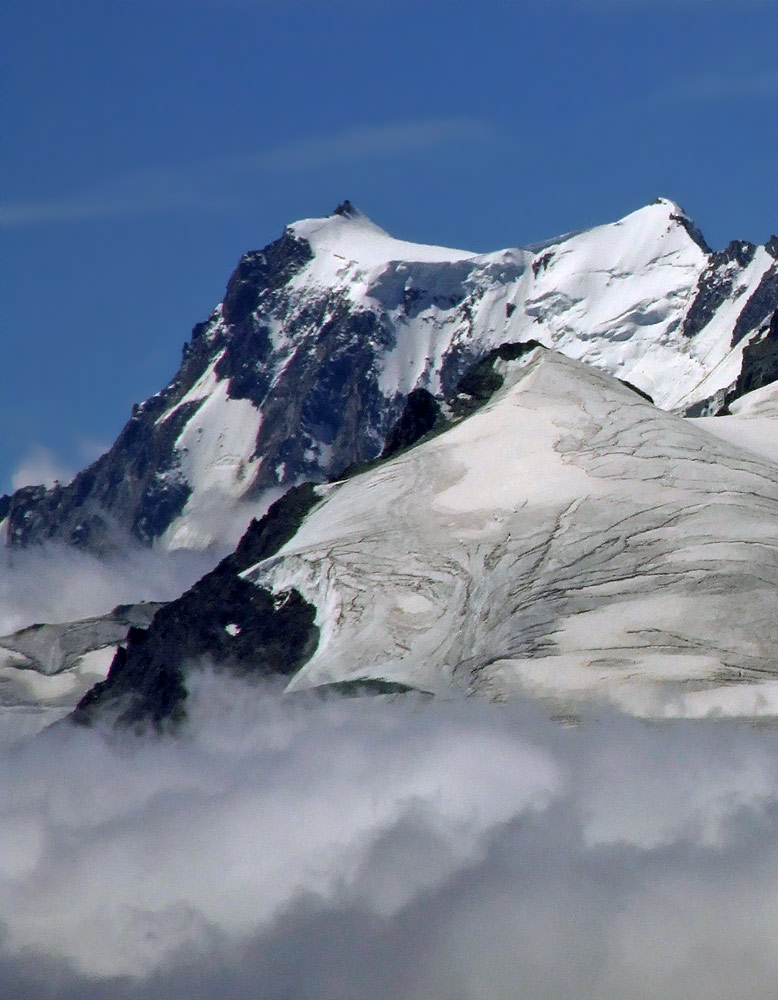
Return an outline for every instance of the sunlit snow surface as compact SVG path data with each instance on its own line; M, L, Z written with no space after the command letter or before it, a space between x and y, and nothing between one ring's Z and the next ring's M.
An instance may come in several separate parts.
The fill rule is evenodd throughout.
M753 1000L772 996L778 976L778 728L774 653L778 628L778 468L767 455L720 440L717 429L776 418L774 390L760 390L734 405L732 417L689 422L652 406L611 377L541 348L520 361L499 364L506 383L483 410L438 436L352 480L319 488L322 499L287 546L247 575L280 590L295 585L316 604L323 643L283 698L280 687L251 685L205 661L189 673L188 721L173 738L59 724L29 741L0 726L0 983L4 1000L50 997L60 1000L290 1000L507 1000ZM0 579L15 626L38 614L62 620L99 596L106 609L140 578L162 573L158 552L108 568L84 555L70 562L31 551L14 556L38 572ZM354 677L394 678L439 697L314 698L305 688ZM71 678L34 676L40 699L63 696ZM156 589L184 585L184 566L171 564ZM80 665L99 674L104 661Z
M747 449L774 463L778 463L778 384L772 383L762 388L755 390L739 398L730 405L731 416L695 418L691 422L739 448Z
M275 556L246 575L279 591L296 586L317 608L322 637L317 653L291 682L291 689L360 677L387 678L437 693L454 686L498 697L522 691L551 698L568 707L588 698L608 699L632 713L649 715L778 714L775 649L778 633L778 468L755 454L733 447L686 421L655 408L612 378L541 348L507 374L505 386L484 409L447 432L371 472L324 491L327 500L310 514L295 537Z

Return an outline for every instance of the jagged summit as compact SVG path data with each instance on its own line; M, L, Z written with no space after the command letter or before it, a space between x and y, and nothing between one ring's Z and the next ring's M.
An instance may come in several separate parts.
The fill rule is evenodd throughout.
M334 209L333 215L343 216L349 218L361 213L353 206L350 200L346 199Z
M696 228L696 225L693 219L679 203L665 196L660 195L646 208L661 208L666 214L669 220L684 223L690 224Z
M689 217L670 199L660 199L616 221L533 246L480 254L401 241L345 201L333 215L292 223L275 242L241 257L220 304L194 329L172 382L134 410L113 448L66 486L26 488L0 500L0 530L15 547L52 540L100 552L131 540L163 550L209 549L215 561L241 537L255 555L240 564L231 556L132 638L105 690L112 697L139 694L142 714L172 713L185 695L185 662L205 654L251 670L261 645L267 673L296 672L291 688L343 682L443 691L452 684L498 694L525 687L554 697L603 687L661 708L667 690L686 703L689 680L705 689L772 671L778 555L769 529L778 508L774 386L778 377L778 266L775 248L736 240L718 254L707 249ZM95 620L73 633L82 645L110 624ZM24 635L7 646L17 663ZM663 409L700 417L699 426ZM59 630L33 635L37 647ZM272 505L267 519L243 532ZM704 692L691 709L709 705Z

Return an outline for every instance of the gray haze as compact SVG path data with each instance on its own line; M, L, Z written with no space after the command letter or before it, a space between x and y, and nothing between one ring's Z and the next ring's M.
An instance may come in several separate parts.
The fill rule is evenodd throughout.
M100 557L62 545L49 544L23 549L0 548L0 636L37 622L63 622L104 613L119 604L148 600L169 600L175 598L212 567L226 553L214 549L203 552L176 551L168 552L125 546L113 556Z

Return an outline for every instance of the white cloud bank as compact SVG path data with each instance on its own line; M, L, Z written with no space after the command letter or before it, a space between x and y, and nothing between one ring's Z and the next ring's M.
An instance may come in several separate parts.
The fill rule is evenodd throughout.
M608 713L573 730L548 721L532 705L369 700L283 703L273 696L204 671L192 696L192 726L179 741L109 737L64 726L4 755L0 796L0 915L3 925L0 977L7 1000L38 995L55 998L291 998L397 1000L648 1000L750 1000L771 995L778 978L778 732L729 722L647 724Z
M127 547L115 555L102 557L54 543L22 549L0 548L0 637L37 622L59 623L106 613L117 605L145 600L156 601L174 599L212 567L225 552L221 550L210 550L199 553L180 551L170 553L141 547Z

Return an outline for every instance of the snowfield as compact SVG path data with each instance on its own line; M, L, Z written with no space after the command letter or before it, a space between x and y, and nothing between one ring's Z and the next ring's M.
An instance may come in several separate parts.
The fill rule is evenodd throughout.
M741 397L730 404L731 416L690 418L693 423L714 435L742 449L747 449L774 463L778 463L778 384L773 383Z
M322 638L317 652L289 684L291 689L362 678L381 678L440 693L453 686L499 698L523 690L570 705L584 698L608 699L627 711L646 715L775 714L778 710L775 650L778 637L778 467L726 443L688 421L659 410L611 377L539 348L525 362L503 363L507 382L487 406L455 427L376 469L329 489L288 545L246 575L279 593L296 587L317 609Z

